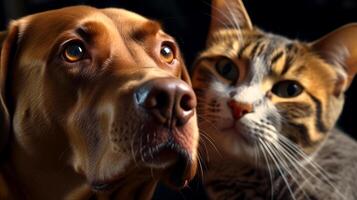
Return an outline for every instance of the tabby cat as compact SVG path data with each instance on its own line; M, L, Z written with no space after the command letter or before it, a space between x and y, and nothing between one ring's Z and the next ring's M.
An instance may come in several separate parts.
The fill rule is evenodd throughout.
M211 25L206 48L199 56L194 65L192 80L199 102L198 112L203 141L202 149L207 155L207 172L204 176L204 185L211 199L272 199L276 200L301 199L321 200L338 199L357 200L357 142L334 127L343 107L344 101L344 93L349 86L357 70L357 24L350 24L342 27L316 41L309 43L290 39L262 31L258 28L253 27L242 2L238 0L213 0Z

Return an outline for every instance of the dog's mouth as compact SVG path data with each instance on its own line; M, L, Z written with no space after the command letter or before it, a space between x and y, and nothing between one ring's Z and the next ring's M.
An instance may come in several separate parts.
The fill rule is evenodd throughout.
M194 176L196 171L197 165L196 161L192 160L191 158L186 155L178 155L176 162L165 170L163 174L163 179L166 184L174 188L181 188L187 186L188 182L192 180Z
M136 159L138 161L145 167L156 170L165 183L175 188L183 187L189 181L193 179L196 169L196 144L195 136L189 124L181 127L174 127L158 126L154 123L147 123L145 126L145 133L136 139L135 146L137 150L135 153Z
M187 183L193 179L196 173L197 163L193 149L187 141L189 139L183 136L184 133L180 131L171 132L166 129L161 129L155 131L166 137L149 137L152 139L146 140L143 144L143 138L138 139L139 143L136 144L138 149L136 152L133 166L126 169L124 174L112 176L110 179L91 181L91 188L97 192L113 192L127 183L133 181L132 178L138 176L138 174L142 174L142 176L137 178L141 181L145 181L145 179L160 179L167 185L175 189L179 189L187 185Z
M162 179L165 184L175 189L179 189L187 185L190 180L192 180L195 174L197 165L196 161L185 151L179 148L173 148L173 145L166 144L162 147L152 151L151 155L145 156L145 160L139 170L146 168L151 173L149 178L157 177ZM128 181L133 181L128 179L133 173L136 174L135 169L129 170L128 174L121 176L114 177L110 180L93 182L91 183L91 187L94 191L99 192L112 192L121 187Z
M194 177L196 169L196 162L188 152L178 144L171 141L157 147L150 148L148 153L144 153L142 157L144 164L150 168L155 169L162 171L162 177L165 183L170 186L174 188L181 188L185 186Z

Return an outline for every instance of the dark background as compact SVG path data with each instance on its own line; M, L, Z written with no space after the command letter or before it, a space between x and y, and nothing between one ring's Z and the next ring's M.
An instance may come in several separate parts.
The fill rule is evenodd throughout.
M83 4L99 7L121 7L141 14L147 17L160 21L164 26L166 31L177 39L186 59L188 68L197 54L204 46L207 31L210 18L209 16L210 10L209 5L211 0L102 0L58 0L2 0L0 3L0 30L4 30L9 20L18 18L22 16L36 12L72 5ZM288 0L245 0L244 2L252 20L253 24L267 31L283 35L292 38L296 38L305 41L312 41L337 28L347 23L353 22L357 22L357 0ZM347 92L345 108L339 122L339 126L353 137L357 138L357 124L354 115L357 115L357 107L354 103L357 99L357 81L355 81ZM167 192L167 189L160 187L154 199L203 199L204 195L200 190L200 184L196 181L191 184L190 188L184 190L178 193Z

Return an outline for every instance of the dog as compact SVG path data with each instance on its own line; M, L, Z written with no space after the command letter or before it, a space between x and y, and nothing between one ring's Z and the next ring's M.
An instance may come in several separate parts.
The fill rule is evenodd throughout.
M174 39L164 32L158 23L126 10L113 8L99 9L86 6L74 6L30 15L11 22L7 30L1 33L0 102L0 138L1 160L0 183L0 199L150 199L159 180L177 188L185 186L195 175L197 164L197 149L199 137L196 118L196 98L190 84L190 80L177 44Z

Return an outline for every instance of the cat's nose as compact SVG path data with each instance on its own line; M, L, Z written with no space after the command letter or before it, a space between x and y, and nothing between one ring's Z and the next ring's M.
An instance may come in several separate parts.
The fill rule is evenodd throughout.
M234 119L238 120L242 118L245 115L254 111L254 107L253 105L248 103L238 102L234 100L231 100L227 102L227 104L230 108L232 112Z

